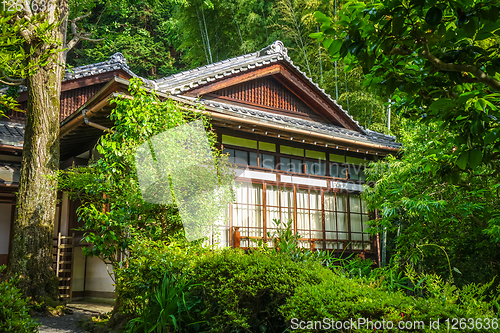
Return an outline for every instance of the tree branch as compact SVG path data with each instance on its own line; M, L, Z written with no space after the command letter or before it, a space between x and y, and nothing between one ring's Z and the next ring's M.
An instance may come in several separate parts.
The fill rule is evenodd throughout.
M103 38L99 39L92 39L84 36L80 36L80 40L84 40L92 42L99 42L104 40Z
M9 82L19 84L23 84L25 80L23 79L16 79L12 78L6 74L4 70L0 70L2 77L9 81Z
M71 28L72 39L70 41L66 46L66 48L65 53L66 53L72 49L80 40L85 40L93 42L98 42L104 40L102 39L93 39L89 38L90 34L79 33L78 30L76 23L77 22L87 17L92 13L90 11L86 14L81 16L74 19L70 20Z
M34 34L35 30L36 32L36 27L30 22L31 18L31 15L24 15L22 18L18 16L16 15L14 21L15 19L16 23L22 25L21 19L23 18L27 23L28 21L27 28L25 29L20 29L19 33L26 41L26 42L30 43Z
M2 80L3 79L0 79L0 83L11 86L16 86L23 85L24 82L18 83L11 82Z
M478 81L483 83L489 86L495 90L500 91L500 81L497 80L489 76L481 70L475 66L466 64L467 65L462 65L450 63L446 63L439 59L430 52L427 41L424 37L422 40L423 41L424 51L422 52L422 56L427 59L436 66L439 70L457 72L468 72L475 76Z
M392 55L400 55L404 56L407 55L411 55L412 53L412 51L405 45L401 46L403 47L396 47L391 50L389 54Z
M90 10L87 14L83 15L72 20L70 20L72 23L77 22L91 15L91 11Z
M6 74L4 70L0 70L0 75L1 73L0 79L0 83L11 86L15 86L24 85L25 83L25 79L16 79L12 78Z

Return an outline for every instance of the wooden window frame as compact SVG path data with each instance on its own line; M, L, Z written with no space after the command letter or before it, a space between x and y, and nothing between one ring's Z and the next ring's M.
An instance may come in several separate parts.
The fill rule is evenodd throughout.
M243 239L247 238L248 246L251 246L250 238L260 238L258 237L249 237L252 229L259 229L259 227L250 227L250 208L260 207L262 222L262 237L259 237L265 242L269 242L267 235L269 229L275 229L268 220L269 208L275 210L280 220L283 216L285 207L288 212L292 208L293 228L293 232L298 233L302 236L299 241L314 244L321 242L323 250L342 252L346 250L350 252L366 252L373 253L376 249L373 238L366 231L363 217L367 215L370 220L373 216L372 212L364 213L364 204L359 192L354 192L342 191L334 189L312 189L307 186L302 186L264 181L259 182L247 181L242 183L248 183L247 188L247 198L249 198L249 187L255 185L263 185L260 189L262 192L262 204L238 203L232 204L230 216L230 227L235 225L233 218L234 216L233 210L235 204L246 207L247 211L247 222L237 227L247 235L240 237ZM352 214L356 214L360 216L361 226L361 232L354 232L362 234L361 240L353 240ZM268 195L267 191L269 186L276 187L278 192L277 203L278 206L267 204ZM298 208L298 194L299 190L307 190L307 197L308 203L307 208ZM319 209L311 209L311 190L319 192L320 196ZM287 206L283 206L282 194L285 188L292 193L292 207ZM335 219L335 230L326 230L326 213L334 213ZM347 237L339 237L339 214L344 214L344 221L347 220L347 230L342 231ZM312 229L312 214L315 212L320 212L321 220L321 229ZM306 224L308 228L298 228L298 215L299 211L306 211ZM333 194L334 205L328 210L325 209L325 196L327 192ZM360 212L351 212L351 204L352 196L356 196L359 201ZM344 194L346 202L344 210L339 210L338 201L339 194ZM323 238L317 239L312 236L321 233ZM329 237L326 233L335 235L334 239ZM331 245L331 248L327 248L327 243ZM353 245L359 243L361 247Z
M285 140L281 140L270 138L266 138L266 140L260 140L261 135L241 135L241 138L255 140L257 143L257 149L237 146L221 143L222 134L229 135L237 137L237 134L233 133L228 134L224 131L218 134L220 148L238 150L240 151L253 152L257 154L257 162L258 166L254 166L238 164L235 164L240 167L247 167L256 168L257 170L277 172L285 174L301 176L329 177L335 180L354 180L349 177L349 171L354 164L335 162L330 160L330 154L341 155L326 148L320 147L314 147L318 149L311 149L310 145L293 142L286 142ZM278 167L281 157L298 160L301 160L302 166L302 172L293 172L279 169ZM325 174L323 175L308 174L306 163L308 161L316 162L319 161L325 164ZM291 155L281 153L280 149L282 145L304 149L304 156ZM260 154L265 154L274 156L274 169L265 168L261 165ZM331 176L330 171L331 165L337 165L346 170L346 174L344 178ZM325 160L306 157L306 150L316 151L325 153ZM276 145L276 152L272 152L265 150L259 150L259 144L261 142L271 143ZM357 182L361 184L366 183L366 180L362 180L358 179ZM361 170L365 170L365 167L360 165L356 165ZM343 152L345 157L350 152L340 151ZM357 154L355 157L360 158Z

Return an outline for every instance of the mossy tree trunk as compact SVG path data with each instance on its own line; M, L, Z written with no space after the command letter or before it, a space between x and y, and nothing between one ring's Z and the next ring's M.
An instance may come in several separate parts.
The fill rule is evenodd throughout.
M28 93L28 104L26 114L22 167L13 230L12 247L9 263L9 274L19 276L19 286L25 296L37 299L47 297L53 299L58 299L58 282L53 267L53 239L55 212L57 196L57 172L59 165L59 120L61 83L64 75L65 59L64 52L54 52L46 62L39 62L48 48L61 47L65 31L58 24L51 32L51 40L60 41L59 46L46 44L34 33L26 39L25 50L32 48L36 50L29 60L40 65L38 69L25 79ZM55 10L47 14L46 19L51 22L59 22L66 15L68 6L67 1L58 1Z

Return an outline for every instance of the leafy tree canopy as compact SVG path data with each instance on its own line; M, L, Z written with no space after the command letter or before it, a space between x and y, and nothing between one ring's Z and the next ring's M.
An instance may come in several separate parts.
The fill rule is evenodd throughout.
M320 12L314 13L322 31L310 35L321 41L334 60L342 59L351 67L359 65L363 68L367 85L383 87L388 94L396 96L399 109L405 116L425 120L442 120L443 129L459 134L451 137L452 149L444 158L448 161L453 161L459 169L474 169L484 163L498 169L499 165L496 161L500 155L500 138L498 105L500 100L500 69L499 48L500 22L498 18L500 7L497 1L482 1L466 0L452 1L416 0L394 1L385 0L380 2L349 2L342 6L338 14L340 19L336 21Z
M391 156L370 166L367 172L369 180L376 182L374 187L367 188L364 194L372 209L379 209L381 218L371 222L376 232L388 232L388 247L389 255L399 259L398 264L410 262L422 271L436 273L447 278L452 274L458 284L464 284L472 282L489 282L498 272L498 244L500 240L500 203L497 196L499 176L491 176L488 166L483 165L475 169L473 173L463 171L457 175L458 179L453 179L453 163L443 166L436 174L432 170L436 160L446 160L449 151L453 150L453 142L458 134L442 131L440 122L425 124L404 119L400 138L404 146L400 159ZM451 267L456 267L461 274L454 271L450 272Z

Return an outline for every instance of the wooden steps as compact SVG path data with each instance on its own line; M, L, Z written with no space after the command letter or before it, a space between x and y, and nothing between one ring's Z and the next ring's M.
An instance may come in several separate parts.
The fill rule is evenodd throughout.
M74 257L74 234L71 236L62 236L60 232L55 240L57 245L54 248L54 264L55 272L58 278L59 282L59 287L60 297L65 299L69 299L70 303L72 299L72 277Z

